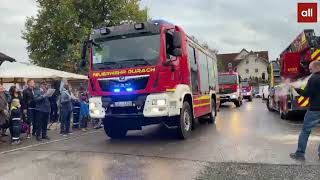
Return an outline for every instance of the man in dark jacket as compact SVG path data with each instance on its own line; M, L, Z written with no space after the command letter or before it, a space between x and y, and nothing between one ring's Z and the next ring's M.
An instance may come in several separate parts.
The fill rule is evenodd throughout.
M314 127L320 122L320 67L320 61L314 61L309 64L309 69L312 74L306 86L303 90L301 89L296 89L296 90L300 95L305 97L309 97L310 101L310 105L309 109L306 113L304 119L303 127L299 137L298 143L298 147L295 153L290 154L290 157L294 159L301 160L305 160L305 156L304 156L307 145L308 139L312 129ZM319 159L320 157L320 145L318 151Z
M27 120L28 125L31 125L31 122L33 126L32 131L32 135L35 136L36 136L36 129L37 129L35 121L35 109L34 94L34 90L35 84L34 80L31 80L31 79L27 81L28 88L23 91L23 102L24 100L23 107L22 106L24 114L26 114Z
M35 138L39 141L41 141L41 138L49 140L49 138L47 135L47 128L50 112L51 111L49 98L47 94L48 88L48 87L46 82L42 82L40 86L40 88L35 89L34 92L35 109L36 127L36 134L37 138Z

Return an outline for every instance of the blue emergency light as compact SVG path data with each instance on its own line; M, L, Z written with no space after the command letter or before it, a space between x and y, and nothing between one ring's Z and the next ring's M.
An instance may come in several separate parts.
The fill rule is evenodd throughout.
M133 88L126 88L127 93L128 92L132 92L133 90Z
M113 91L117 93L121 91L120 90L119 88L115 88L117 89L113 89L115 90Z

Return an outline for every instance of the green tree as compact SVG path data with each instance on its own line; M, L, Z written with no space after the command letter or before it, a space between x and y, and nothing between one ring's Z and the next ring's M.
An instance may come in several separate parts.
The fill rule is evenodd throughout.
M147 20L147 8L141 9L140 6L140 0L36 0L39 8L37 15L34 17L28 17L25 24L26 29L21 37L27 41L27 49L32 63L45 67L68 71L71 72L77 72L78 67L77 65L81 57L81 44L87 39L94 28L98 28L104 26L111 26L118 25L124 21L137 21L139 22Z

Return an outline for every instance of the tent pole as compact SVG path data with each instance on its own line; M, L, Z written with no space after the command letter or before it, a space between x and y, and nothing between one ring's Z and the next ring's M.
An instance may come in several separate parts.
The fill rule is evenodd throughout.
M17 79L15 77L13 82L15 86L17 82Z

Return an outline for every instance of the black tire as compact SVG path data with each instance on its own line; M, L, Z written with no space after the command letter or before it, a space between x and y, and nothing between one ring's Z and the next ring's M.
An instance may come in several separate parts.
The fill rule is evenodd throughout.
M289 118L289 112L286 113L281 110L281 106L279 112L280 115L280 118L284 120L288 120Z
M186 101L185 100L182 107L180 116L178 118L178 130L177 128L178 137L181 139L186 139L190 136L192 128L193 121L193 117L190 104Z
M242 101L238 100L234 102L234 103L236 107L240 107L242 103L240 102Z
M270 107L270 98L269 96L266 103L267 109L271 112L272 112L274 111L275 110Z
M217 114L216 103L216 102L213 98L211 101L212 110L209 116L209 121L208 119L209 124L214 124L216 119Z
M253 99L253 97L251 95L248 100L250 103Z
M107 134L107 136L113 139L119 139L125 137L127 133L127 128L122 125L121 124L119 121L115 121L115 119L113 118L106 118L103 120L105 133Z

